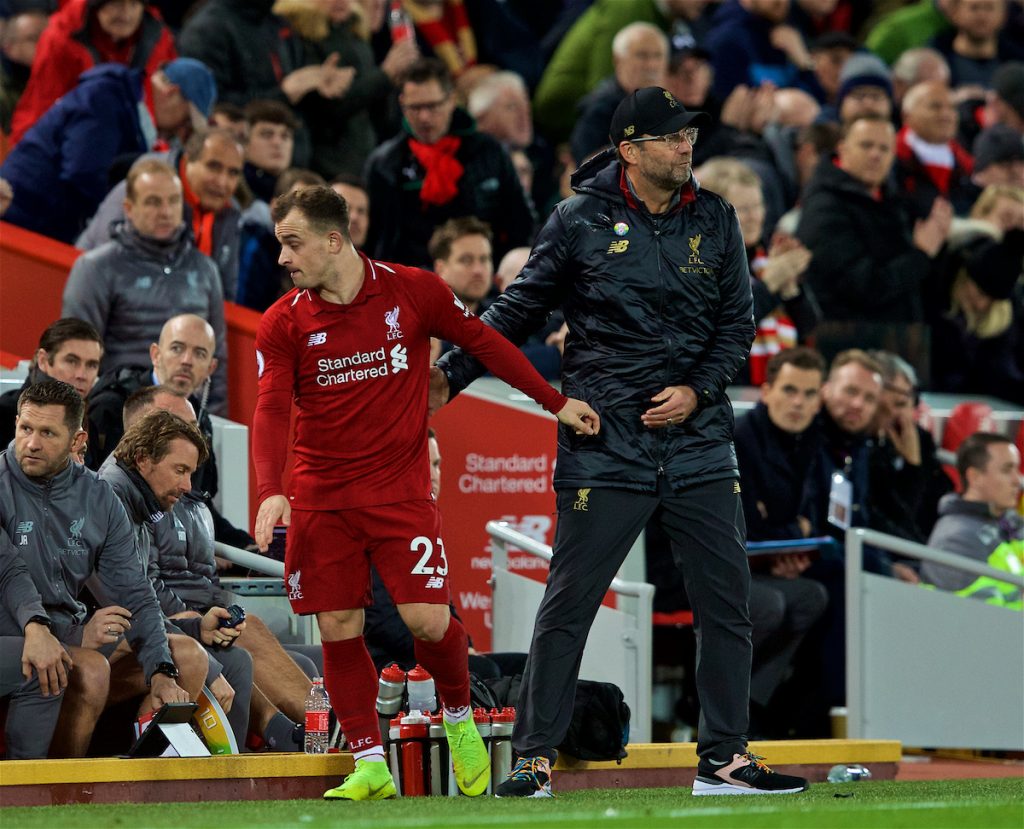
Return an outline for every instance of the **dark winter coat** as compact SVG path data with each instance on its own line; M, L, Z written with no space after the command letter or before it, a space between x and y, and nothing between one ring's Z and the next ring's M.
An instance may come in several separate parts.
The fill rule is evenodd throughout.
M255 99L272 99L290 105L280 85L283 78L305 64L304 46L291 32L284 20L270 13L274 0L211 0L201 6L183 28L178 39L179 50L182 55L198 59L210 68L215 77L219 100L243 106Z
M732 442L733 412L724 390L748 355L754 332L750 283L744 246L734 210L725 200L692 184L685 187L677 204L662 215L651 215L626 188L624 172L610 150L578 169L571 182L577 194L559 205L542 230L522 274L481 318L515 343L520 343L560 307L569 326L562 366L562 392L589 402L602 417L601 434L583 438L560 426L555 486L567 488L609 486L646 492L655 492L662 474L674 489L738 475ZM698 408L681 424L657 431L642 427L640 416L653 405L650 398L673 384L691 386L698 396ZM480 366L457 350L441 361L455 393L482 373Z
M116 64L103 64L84 73L76 87L61 98L26 134L0 166L0 177L9 181L15 196L3 219L7 222L70 244L74 241L107 193L109 167L118 156L129 154L137 155L148 149L138 110L142 92L141 73Z
M744 507L748 539L754 541L802 538L803 534L797 518L800 514L803 496L813 462L820 448L820 427L816 421L802 433L794 435L780 429L772 423L766 405L759 402L754 409L736 422L735 443L741 483L741 496Z
M917 322L923 319L921 288L932 269L931 259L914 245L908 223L898 203L886 193L877 201L863 184L838 167L829 159L825 159L816 170L805 192L796 236L814 255L804 277L820 307L824 319L887 322Z
M364 249L372 257L416 266L433 267L426 247L435 229L449 219L472 215L490 224L494 235L494 257L496 262L511 248L530 244L534 225L534 215L507 152L490 136L477 132L474 122L466 112L456 109L448 135L460 136L462 142L455 156L464 168L456 196L445 205L424 207L419 198L425 172L409 148L409 133L404 131L379 147L368 159L366 175L370 205L369 236Z

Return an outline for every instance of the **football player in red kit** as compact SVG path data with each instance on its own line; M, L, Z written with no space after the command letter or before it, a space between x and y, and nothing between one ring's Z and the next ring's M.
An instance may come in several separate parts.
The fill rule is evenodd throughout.
M369 602L371 558L415 639L417 660L433 675L444 710L444 722L459 787L467 795L483 794L489 782L489 758L471 717L465 629L449 612L448 567L436 505L432 497L427 448L427 393L431 336L456 343L479 358L492 373L525 392L581 435L598 434L600 418L586 403L565 397L546 383L514 346L470 314L439 277L424 270L374 261L356 251L349 237L347 203L328 187L307 187L278 199L272 211L283 264L296 286L264 313L257 335L258 399L253 425L253 449L260 505L255 527L256 542L265 551L277 523L289 525L286 549L286 587L295 613L316 614L323 644L325 685L356 762L356 770L323 796L328 799L365 800L392 797L396 790L384 757L375 704L378 677L362 638L363 608ZM293 468L287 497L281 483L286 460L290 409L296 407Z

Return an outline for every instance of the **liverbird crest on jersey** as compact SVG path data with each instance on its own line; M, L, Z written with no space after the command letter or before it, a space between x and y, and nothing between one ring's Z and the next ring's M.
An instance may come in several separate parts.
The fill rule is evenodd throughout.
M401 339L403 336L398 320L400 310L400 306L396 306L385 314L385 321L389 328L387 335L387 340Z

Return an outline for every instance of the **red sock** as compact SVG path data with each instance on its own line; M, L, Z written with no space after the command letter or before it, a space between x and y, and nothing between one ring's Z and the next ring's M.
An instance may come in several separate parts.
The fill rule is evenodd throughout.
M442 640L435 643L415 639L415 653L417 660L434 678L437 691L445 708L452 709L470 706L470 696L468 662L468 639L464 628L458 620L451 616L449 625Z
M363 638L360 636L352 639L322 643L324 659L324 681L331 703L352 753L357 754L382 746L378 717L376 711L377 674Z

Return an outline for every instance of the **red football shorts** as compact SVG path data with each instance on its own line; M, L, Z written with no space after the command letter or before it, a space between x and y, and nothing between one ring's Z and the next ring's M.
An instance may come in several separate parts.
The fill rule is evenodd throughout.
M396 604L414 603L449 604L450 594L447 576L449 567L442 540L440 515L435 502L426 499L350 510L330 511L293 509L287 535L285 563L285 587L293 612L301 614L362 608L372 604L370 568L371 561Z

